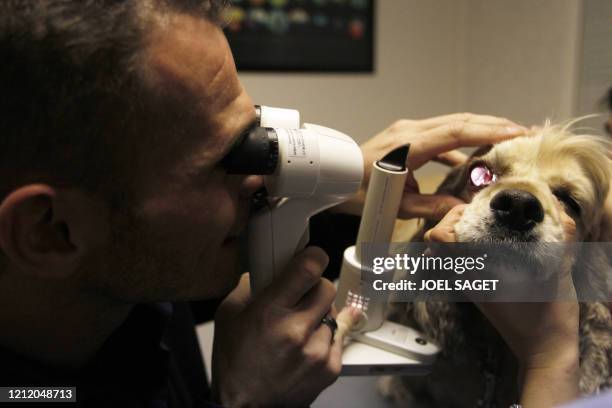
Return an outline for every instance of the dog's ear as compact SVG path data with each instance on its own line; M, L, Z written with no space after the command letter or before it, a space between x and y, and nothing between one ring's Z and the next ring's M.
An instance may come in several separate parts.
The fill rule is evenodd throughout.
M612 242L612 213L607 213L602 217L602 221L599 224L597 239L597 241L602 242Z
M438 187L436 191L437 194L447 194L452 195L457 197L461 197L463 192L465 188L465 173L467 170L467 163L459 166L454 167Z
M436 190L436 194L446 194L458 197L462 197L465 189L465 174L467 170L467 164L462 164L451 169L451 170ZM414 234L410 240L412 242L423 242L423 238L426 231L434 227L438 222L430 220L425 220L423 226Z
M594 221L592 226L588 232L583 240L585 242L598 242L606 240L606 231L605 233L606 226L604 225L606 216L598 218Z
M586 235L584 241L589 242L612 242L612 189L608 189L609 186L605 185L606 189L602 194L606 197L603 203L595 206L596 210L596 214Z
M593 235L593 241L602 242L612 242L612 188L608 192L606 200L604 203L601 218L597 223L596 228L593 228L596 235Z

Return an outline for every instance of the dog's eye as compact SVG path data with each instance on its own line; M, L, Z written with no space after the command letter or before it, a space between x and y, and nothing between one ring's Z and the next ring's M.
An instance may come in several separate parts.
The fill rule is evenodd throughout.
M492 172L486 164L482 163L476 163L470 170L470 180L472 185L476 187L484 187L495 182L497 179L496 175Z
M578 216L581 214L581 208L577 201L572 197L568 191L560 189L552 192L566 207L568 209L574 214Z

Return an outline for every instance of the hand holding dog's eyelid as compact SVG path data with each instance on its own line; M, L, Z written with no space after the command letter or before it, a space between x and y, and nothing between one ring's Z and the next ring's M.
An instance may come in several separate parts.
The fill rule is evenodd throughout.
M364 175L361 192L350 200L336 207L336 211L360 215L373 163L395 148L407 144L411 145L407 164L410 170L416 170L428 162L435 161L453 167L465 165L469 157L455 149L463 147L471 147L492 145L527 133L528 129L505 118L467 113L460 113L419 120L398 120L378 134L361 145L364 159ZM441 219L450 208L465 201L448 194L420 194L416 180L408 180L398 215L402 219L412 218Z
M469 158L467 155L457 150L453 150L438 154L433 160L438 163L446 165L450 167L460 166L468 162Z
M470 147L494 144L515 137L526 134L528 129L504 118L499 118L485 115L465 114L453 114L421 120L399 120L362 145L367 165L394 148L407 143L412 144L409 156L409 166L413 169L417 169L425 163L442 155L441 159L445 160L444 154L460 147ZM459 164L457 154L452 157L454 164Z
M450 123L458 122L505 127L524 127L508 119L489 115L482 115L470 113L455 113L431 118L414 121L406 121L421 130L427 130Z
M462 147L471 147L494 144L526 134L527 130L521 127L508 127L504 126L475 124L464 122L446 124L441 126L424 132L415 141L412 145L409 157L409 165L411 169L417 169L440 154Z

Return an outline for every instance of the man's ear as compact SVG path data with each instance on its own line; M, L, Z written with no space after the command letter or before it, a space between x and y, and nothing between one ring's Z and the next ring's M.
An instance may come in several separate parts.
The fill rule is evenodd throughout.
M86 226L92 223L82 219L88 211L82 209L84 201L76 200L64 191L59 191L47 185L34 184L21 187L9 193L0 205L0 246L10 264L19 270L32 275L49 278L65 278L76 271L83 254L89 245L87 241L92 235L83 233L83 221Z

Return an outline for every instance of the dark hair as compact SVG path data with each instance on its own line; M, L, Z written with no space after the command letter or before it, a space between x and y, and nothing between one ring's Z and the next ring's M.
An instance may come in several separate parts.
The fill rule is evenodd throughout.
M226 1L164 0L0 0L0 154L0 199L21 183L36 182L66 183L97 192L114 178L126 154L122 146L124 137L147 97L139 67L139 58L144 47L151 13L174 11L196 13L217 22Z
M608 90L606 98L607 107L612 113L612 88L611 86Z

